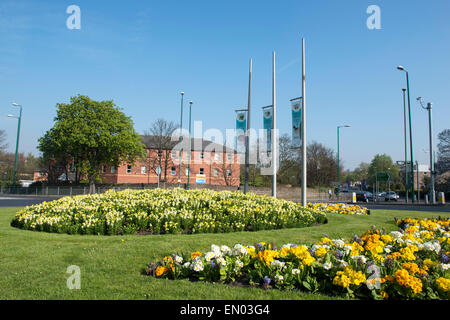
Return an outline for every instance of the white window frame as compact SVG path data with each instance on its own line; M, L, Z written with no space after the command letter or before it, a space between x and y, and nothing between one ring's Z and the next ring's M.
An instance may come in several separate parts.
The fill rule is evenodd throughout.
M147 167L145 166L141 166L141 174L147 174Z
M219 176L219 169L214 169L214 176L217 177Z
M111 168L111 173L114 174L116 173L116 168L117 167L113 166Z
M126 172L128 174L132 174L132 166L131 165L127 165Z
M172 175L176 175L176 167L172 166L174 167L171 167L170 175L171 174Z
M227 177L231 177L232 175L232 170L231 169L227 169L226 173L227 175Z
M204 175L205 173L205 169L203 168L199 168L199 174Z

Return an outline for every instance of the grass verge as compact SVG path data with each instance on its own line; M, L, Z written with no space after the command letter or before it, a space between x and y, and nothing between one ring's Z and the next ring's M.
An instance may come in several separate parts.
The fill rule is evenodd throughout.
M356 216L328 214L328 224L313 227L253 232L240 232L224 234L166 235L141 236L137 235L115 236L99 236L55 234L22 230L11 227L10 223L17 209L9 208L0 210L0 299L201 299L282 299L286 300L301 299L337 299L326 295L316 294L308 294L296 291L263 290L256 288L243 288L198 282L161 280L141 275L141 270L149 261L157 261L167 254L178 252L205 251L213 244L232 246L237 243L250 244L261 241L274 242L278 245L286 243L301 243L310 244L318 240L325 234L332 238L342 237L349 240L354 234L360 235L372 225L392 231L397 229L393 217L450 217L450 213L371 210L371 216ZM66 281L69 276L66 272L69 265L78 265L81 269L81 290L69 290L66 285Z

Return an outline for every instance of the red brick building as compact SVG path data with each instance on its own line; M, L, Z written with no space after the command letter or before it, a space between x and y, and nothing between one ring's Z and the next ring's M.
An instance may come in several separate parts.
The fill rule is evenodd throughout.
M161 171L160 180L168 183L178 184L180 169L180 150L181 152L181 183L186 184L188 180L188 167L189 159L188 148L179 147L177 142L170 141L170 137L143 136L143 142L145 146L147 157L131 165L124 163L117 167L103 166L100 172L100 177L103 183L114 184L147 184L157 183L158 177L156 173L158 166L161 167ZM199 184L222 185L239 186L240 182L240 171L239 154L234 150L207 140L191 138L191 155L190 176L189 180L190 184Z

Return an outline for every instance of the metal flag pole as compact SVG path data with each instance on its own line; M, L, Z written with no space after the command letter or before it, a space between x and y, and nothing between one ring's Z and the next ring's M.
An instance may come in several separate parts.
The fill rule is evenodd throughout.
M249 80L248 95L247 116L247 130L245 136L246 151L245 156L245 177L244 190L244 194L247 194L248 190L249 172L249 146L250 138L249 140L250 129L251 99L251 93L252 71L252 59L250 59L249 68Z
M302 143L302 187L301 189L302 195L301 199L303 208L307 206L307 194L306 190L307 186L307 162L306 155L307 157L306 142L306 94L305 61L305 41L302 37L302 123L301 127Z
M272 115L272 168L273 172L272 177L272 196L276 198L277 196L277 151L276 118L276 77L275 72L276 68L275 61L275 51L273 51L272 62L273 62L272 69L273 76L272 79L272 104L273 108Z

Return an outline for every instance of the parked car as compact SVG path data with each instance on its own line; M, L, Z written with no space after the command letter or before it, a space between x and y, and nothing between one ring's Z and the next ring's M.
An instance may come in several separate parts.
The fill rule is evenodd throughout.
M366 202L373 201L373 194L367 191L360 191L356 192L356 200L359 201Z
M392 192L388 192L384 195L385 201L398 201L399 197L400 196L395 193L396 192L390 191Z

